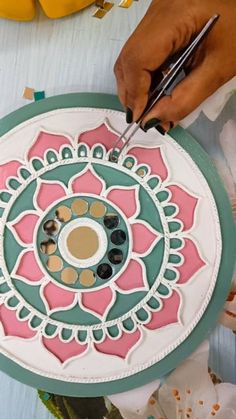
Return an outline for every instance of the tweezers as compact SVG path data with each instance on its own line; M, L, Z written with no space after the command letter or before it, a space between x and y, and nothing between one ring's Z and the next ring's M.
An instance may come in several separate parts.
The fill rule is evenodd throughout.
M142 122L144 118L150 111L157 102L159 100L164 96L170 93L170 89L175 87L176 83L175 82L183 70L186 63L193 55L200 44L211 29L219 17L219 15L215 14L210 18L201 31L187 47L183 51L178 57L175 61L170 64L161 81L157 86L151 93L149 97L147 105L138 120L129 124L120 137L118 138L113 147L110 154L109 160L113 162L117 162L121 154L124 149L128 144L140 127ZM121 142L122 144L121 148L118 147Z

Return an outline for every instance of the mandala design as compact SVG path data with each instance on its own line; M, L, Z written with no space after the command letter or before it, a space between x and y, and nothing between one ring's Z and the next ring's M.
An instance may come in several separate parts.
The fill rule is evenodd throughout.
M199 198L180 184L170 181L171 170L160 146L149 148L138 146L129 147L128 152L119 163L110 162L109 157L112 145L117 136L105 122L100 127L81 133L79 138L73 139L58 133L40 132L25 155L25 161L8 161L0 166L0 202L1 226L0 318L5 336L14 336L21 339L39 338L44 347L62 363L86 353L88 349L126 360L130 352L142 342L145 330L156 330L180 322L181 307L184 303L180 290L189 281L198 280L196 275L206 264L197 242L191 235L191 229L197 216Z

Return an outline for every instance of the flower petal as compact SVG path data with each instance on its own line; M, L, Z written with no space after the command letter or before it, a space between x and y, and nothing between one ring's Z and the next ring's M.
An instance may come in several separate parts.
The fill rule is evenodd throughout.
M168 174L168 170L164 162L161 151L160 147L150 148L138 147L134 147L129 150L129 155L133 155L137 159L138 163L147 164L151 169L151 174L154 175L154 174L160 176L161 179L164 180L167 178Z
M118 136L109 130L105 124L103 124L98 127L89 131L87 131L81 134L79 138L78 142L82 142L85 143L90 147L97 143L104 145L107 151L111 149L118 138Z
M150 321L149 323L145 325L145 327L152 330L156 329L178 322L178 313L180 305L180 298L179 294L175 291L173 291L171 296L167 299L162 299L162 301L163 305L161 310L156 312L152 312L152 316Z
M37 193L36 201L39 208L43 210L43 211L47 209L52 203L62 198L66 195L65 191L63 187L59 182L57 183L50 183L42 182Z
M165 413L166 417L171 418L176 418L176 406L177 406L185 411L186 407L191 408L194 413L193 418L206 419L212 418L211 411L213 411L213 405L217 403L217 399L216 388L213 383L208 372L208 362L209 346L204 342L193 354L183 362L168 376L159 390L158 395L159 404ZM215 416L221 418L220 414ZM188 417L184 415L183 417Z
M62 364L71 358L73 358L82 354L87 348L87 344L83 345L80 344L75 341L75 339L69 342L62 342L57 335L56 337L52 338L48 338L44 337L42 338L43 344L47 350L53 354Z
M27 339L32 338L36 335L37 332L31 330L28 325L28 321L19 321L16 316L16 312L14 310L10 310L3 305L1 305L0 308L0 320L2 323L5 335L6 336L14 336Z
M125 359L130 351L137 343L140 339L141 337L141 333L138 328L135 332L131 333L126 333L124 332L120 338L115 340L108 337L101 343L95 345L96 350L99 352L110 355L117 356L121 358Z
M80 175L74 178L72 184L72 191L75 193L89 193L93 194L100 195L103 189L104 184L103 183L98 176L95 176L89 168L87 171Z
M24 243L27 244L32 244L33 242L34 231L36 224L39 219L39 216L33 213L24 215L14 224L12 224L12 226L20 240Z
M184 230L188 230L193 226L196 206L198 202L198 199L190 194L180 187L176 185L171 185L166 188L170 190L172 196L170 201L174 203L178 206L179 210L176 216L176 217L182 221L184 226Z
M23 253L19 262L18 267L16 271L16 275L21 276L21 277L33 282L37 282L41 280L44 276L44 275L40 269L37 262L33 251L27 251Z
M118 280L116 280L116 285L122 290L127 291L142 288L146 287L145 286L144 279L144 275L146 275L145 268L142 264L137 261L137 260L131 259L127 267L123 273L119 276Z
M62 135L52 134L45 132L41 131L38 136L36 140L32 146L29 150L27 157L30 161L33 157L38 157L43 158L46 150L51 149L58 151L59 151L62 145L71 145L71 143L68 138Z
M14 160L7 163L0 165L0 189L7 189L7 179L12 176L17 176L17 171L21 164L19 161L14 161Z
M120 411L121 417L128 418L133 418L140 419L143 417L149 419L154 419L154 416L148 416L145 414L149 400L153 393L157 391L161 383L161 380L156 380L137 388L134 388L125 392L115 394L107 396L113 405L115 405L118 409ZM159 414L156 418L160 418Z
M81 302L84 307L90 311L96 316L97 314L101 316L104 316L105 312L106 314L112 302L114 298L114 297L113 293L109 286L105 288L101 289L101 290L82 293L81 298Z
M42 293L47 305L48 306L50 311L53 310L57 309L59 310L67 308L71 308L72 305L77 301L76 294L75 292L69 291L66 290L58 286L51 282L50 282L43 287Z
M120 189L112 188L108 193L106 198L112 202L120 208L126 216L128 218L132 217L137 211L137 188L136 188L130 187L132 188L124 188Z
M225 419L231 418L230 419L236 418L236 386L235 384L227 383L220 383L215 386L215 389L218 397L218 403L221 408L224 409L229 408L228 415L229 416L225 415ZM219 410L218 409L219 413L224 413ZM233 415L232 411L233 413L234 411L234 417ZM217 417L220 418L220 416ZM232 417L231 415L232 412Z
M140 254L146 253L150 248L155 240L157 239L158 235L153 233L149 229L145 224L140 222L136 222L131 225L131 227L133 238L133 251Z
M201 258L198 252L197 246L196 246L192 240L186 238L184 239L185 243L184 247L180 251L184 258L184 263L180 267L176 266L180 274L179 281L178 279L178 284L183 284L190 280L197 271L205 265L205 263Z

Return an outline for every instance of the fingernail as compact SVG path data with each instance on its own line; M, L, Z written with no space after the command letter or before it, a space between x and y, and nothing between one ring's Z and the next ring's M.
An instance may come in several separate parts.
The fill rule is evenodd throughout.
M126 113L126 121L128 124L133 122L133 113L131 109L129 108L127 108Z
M146 122L146 124L144 126L144 131L146 132L150 129L156 127L161 121L159 119L155 118L152 119Z
M158 125L155 127L158 132L163 135L164 135L166 134L166 130L160 125Z

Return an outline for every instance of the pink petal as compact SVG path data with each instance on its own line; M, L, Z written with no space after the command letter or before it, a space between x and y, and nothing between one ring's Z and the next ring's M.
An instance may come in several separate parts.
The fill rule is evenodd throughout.
M137 222L133 224L132 223L131 227L133 238L133 251L140 254L147 252L155 240L156 240L158 236L159 235L152 233L144 224Z
M17 269L16 274L17 275L27 279L30 281L35 282L40 281L44 276L38 265L33 251L28 251L24 253L23 254L21 258Z
M88 131L85 132L80 135L78 142L82 142L87 144L90 147L97 143L104 145L107 151L111 149L116 141L118 137L117 135L112 132L108 130L107 126L104 123L100 126L92 130Z
M196 206L198 201L198 199L194 197L180 187L176 185L172 185L167 187L171 192L172 195L171 202L175 203L179 208L179 212L177 214L177 218L181 220L183 222L184 226L184 230L187 230L191 228L194 222L194 218Z
M163 159L160 147L152 148L136 147L129 149L129 155L133 155L137 159L138 163L143 164L148 164L151 169L151 174L154 175L154 174L160 176L161 179L164 180L166 179L168 175L168 171Z
M168 325L174 323L178 322L178 314L180 303L180 298L179 294L175 291L173 291L171 297L167 299L162 299L162 301L163 305L161 310L156 312L152 312L152 316L150 321L149 323L145 325L145 327L151 330L157 329Z
M40 217L35 214L27 214L22 216L18 222L12 225L12 226L16 232L21 241L26 244L32 244L33 241L34 231L36 224Z
M48 306L50 310L65 308L72 305L76 298L76 294L74 292L63 289L51 282L49 282L43 289L43 294L47 302Z
M139 288L143 288L145 286L143 278L144 273L141 265L138 261L131 259L125 271L124 271L116 282L116 283L120 289L126 291Z
M62 363L63 363L71 358L73 358L82 354L87 348L87 344L83 345L80 344L75 341L75 339L69 342L62 342L57 335L56 337L52 338L46 338L44 337L42 338L43 344L49 352L50 352Z
M137 210L136 194L136 190L135 188L125 189L117 189L113 188L108 194L106 198L118 206L123 212L126 216L128 218L132 217L136 212Z
M43 211L47 209L52 203L62 198L66 195L65 191L61 184L57 183L46 183L42 182L38 191L36 200L38 205Z
M27 156L29 160L33 158L34 157L38 157L43 158L46 150L51 149L58 151L59 151L62 145L71 145L69 139L64 136L60 135L47 133L42 131L43 132L40 132L36 140L30 149Z
M109 287L107 287L100 290L90 292L82 293L81 300L82 303L84 307L94 312L95 315L98 314L102 317L106 312L113 298L113 293Z
M17 171L18 169L21 165L21 163L17 161L9 161L11 162L0 165L0 189L7 189L7 179L10 177L15 176L13 177L17 176Z
M180 277L178 281L178 284L183 284L190 280L197 271L205 265L205 263L201 258L199 255L198 250L195 244L189 239L185 238L185 243L184 247L180 251L184 258L184 263L180 267L176 267L180 273Z
M74 179L72 185L72 189L74 193L90 193L98 195L100 195L103 189L103 184L99 178L92 173L90 169L89 168L86 172L81 175L80 175Z
M121 358L125 359L130 351L137 343L140 340L141 336L141 332L137 329L135 332L131 333L126 333L124 332L120 338L116 340L114 340L108 337L101 343L95 344L96 351L106 354L120 357Z
M27 339L32 338L36 335L37 332L30 329L27 321L19 321L16 316L16 312L14 310L10 310L3 305L1 305L0 308L0 320L2 323L5 335L8 336L14 336Z

